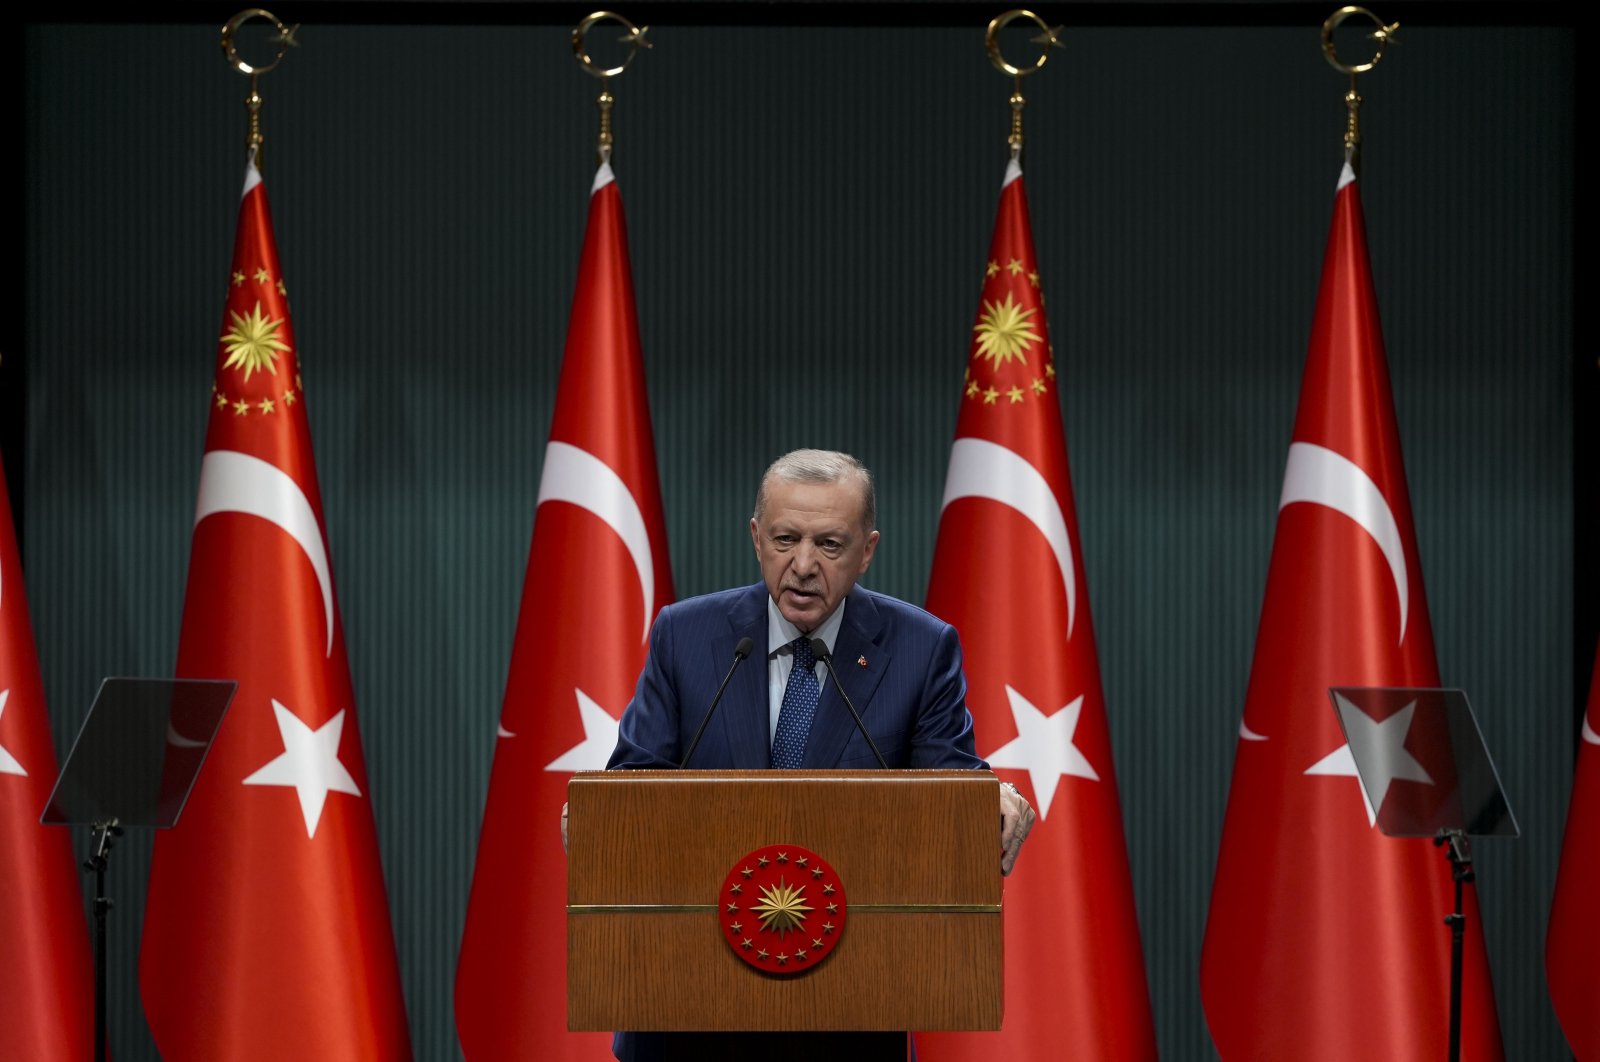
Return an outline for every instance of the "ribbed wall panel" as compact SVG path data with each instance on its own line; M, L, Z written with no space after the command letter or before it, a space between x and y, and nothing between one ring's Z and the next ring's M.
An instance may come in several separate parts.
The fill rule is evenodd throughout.
M592 174L596 84L572 66L565 27L309 26L281 69L263 80L267 180L290 294L416 1055L456 1057L451 987ZM1343 83L1319 57L1315 27L1073 30L1047 72L1028 81L1026 177L1058 365L1079 516L1160 1043L1167 1058L1211 1058L1197 987L1198 954L1339 158ZM759 471L778 451L808 443L852 449L879 473L882 545L869 582L917 602L924 596L964 361L1004 163L1008 84L984 62L980 28L692 28L655 27L654 49L614 83L617 173L625 204L678 596L755 579L745 523ZM1522 841L1481 847L1481 893L1509 1055L1558 1058L1563 1048L1542 983L1542 939L1571 773L1572 417L1567 391L1572 336L1572 31L1406 26L1405 43L1366 79L1364 203L1444 680L1469 690L1525 832ZM59 746L75 734L101 674L171 674L208 394L242 167L244 81L218 61L214 27L32 26L26 31L27 401L24 563ZM152 1058L134 975L149 839L130 835L114 856L113 1018L118 1059Z

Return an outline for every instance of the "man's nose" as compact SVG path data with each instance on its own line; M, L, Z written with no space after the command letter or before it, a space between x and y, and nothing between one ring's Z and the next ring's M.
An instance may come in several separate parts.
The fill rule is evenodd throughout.
M794 550L791 566L796 575L804 576L816 570L817 566L817 553L814 545L807 541L801 541Z

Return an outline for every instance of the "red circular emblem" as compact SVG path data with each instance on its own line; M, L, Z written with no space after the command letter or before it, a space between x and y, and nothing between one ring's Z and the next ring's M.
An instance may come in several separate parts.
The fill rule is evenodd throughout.
M724 879L717 902L722 936L738 956L753 967L774 975L800 974L814 967L837 947L846 923L847 905L843 885L836 871L810 850L795 845L771 845L754 850L739 861Z

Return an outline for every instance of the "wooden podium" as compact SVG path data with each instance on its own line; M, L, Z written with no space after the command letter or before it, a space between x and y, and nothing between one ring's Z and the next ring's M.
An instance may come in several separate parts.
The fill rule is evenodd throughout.
M987 771L629 771L577 773L569 784L568 927L568 1023L571 1030L741 1031L906 1030L996 1030L1001 1025L1003 968L997 779ZM749 852L778 843L811 849L837 872L846 898L847 921L834 951L804 973L777 977L745 964L724 938L717 907L724 879Z

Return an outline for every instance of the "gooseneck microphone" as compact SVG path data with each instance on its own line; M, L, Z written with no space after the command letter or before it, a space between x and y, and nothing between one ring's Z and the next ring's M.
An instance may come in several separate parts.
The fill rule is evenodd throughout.
M752 638L744 637L736 645L732 663L717 689L687 751L678 765L678 769L683 769L700 742L704 732L732 677L742 661L751 654L753 647Z
M811 640L810 644L814 656L825 664L827 670L851 714L858 728L870 747L881 768L888 770L888 765L870 734L864 725L860 715L845 691L833 666L831 653L821 638Z

